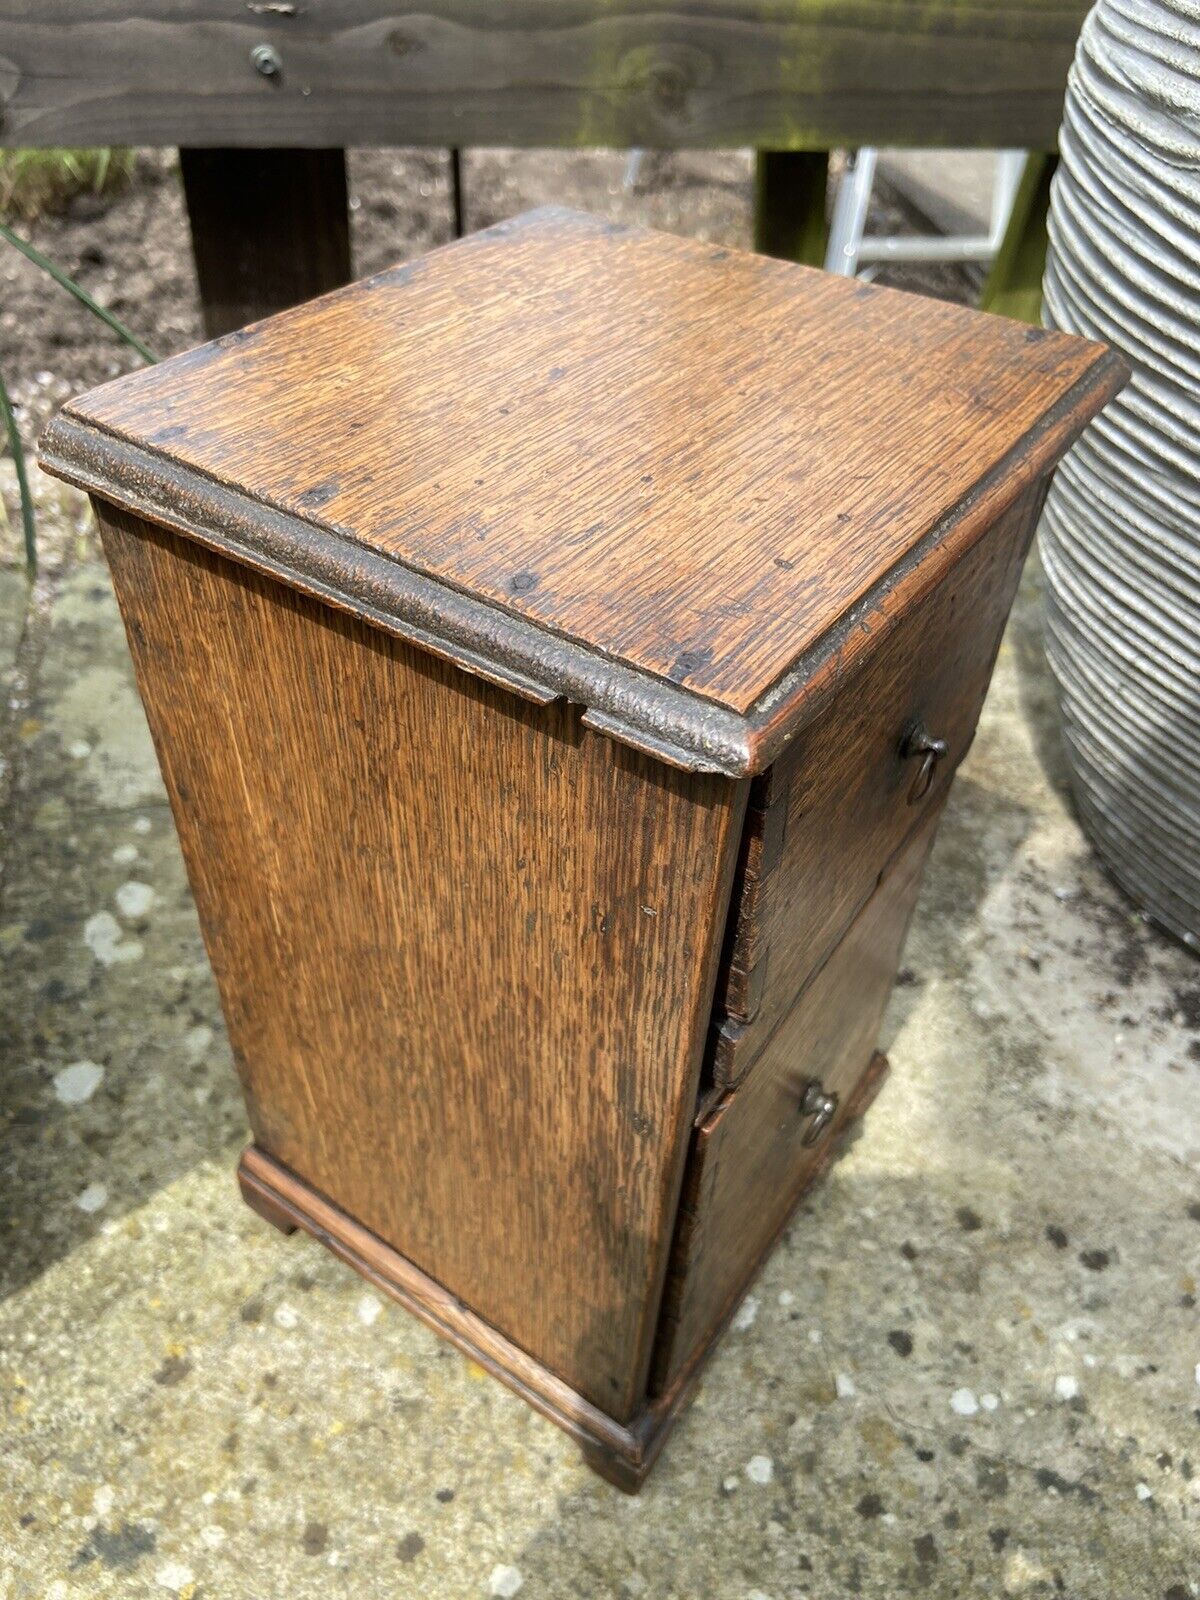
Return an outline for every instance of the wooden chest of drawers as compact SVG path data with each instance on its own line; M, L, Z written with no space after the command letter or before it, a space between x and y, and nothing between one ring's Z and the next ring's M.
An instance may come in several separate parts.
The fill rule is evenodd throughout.
M92 492L227 1020L254 1137L240 1167L246 1199L282 1228L304 1227L577 1436L598 1468L626 1488L642 1481L701 1364L782 1226L883 1077L875 1039L941 806L972 735L1048 473L1077 432L1122 381L1120 363L1100 346L754 257L551 210L520 219L96 391L66 407L43 440L44 465Z

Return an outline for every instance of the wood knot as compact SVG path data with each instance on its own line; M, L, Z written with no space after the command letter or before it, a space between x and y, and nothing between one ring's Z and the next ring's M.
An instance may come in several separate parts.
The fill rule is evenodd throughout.
M421 52L425 47L425 41L402 28L395 28L387 36L387 44L393 54L401 58Z
M681 120L688 115L688 102L693 92L712 79L712 63L703 52L691 46L657 44L637 47L627 52L621 61L618 74L621 86L633 94L648 100L658 114L673 120Z

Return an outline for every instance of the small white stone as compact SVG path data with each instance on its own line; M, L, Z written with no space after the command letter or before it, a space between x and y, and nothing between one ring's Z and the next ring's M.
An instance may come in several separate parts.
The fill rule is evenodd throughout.
M111 856L112 861L118 865L129 865L138 859L139 852L133 844L123 844L114 849Z
M1033 1589L1035 1585L1050 1585L1050 1574L1037 1556L1018 1549L1012 1555L1006 1563L1003 1579L1003 1587L1006 1594L1021 1594Z
M214 1504L218 1497L215 1491L211 1490L206 1490L201 1497L202 1503L206 1506L210 1506Z
M71 742L68 746L68 753L73 759L81 761L86 759L91 753L92 747L87 741L79 739Z
M769 1596L759 1589L753 1589L747 1593L746 1600L770 1600Z
M152 908L157 898L154 890L150 885L134 880L130 880L118 888L114 897L119 911L127 919L137 919L146 916Z
M970 1388L962 1387L954 1391L950 1398L951 1409L960 1416L972 1416L978 1413L979 1403L974 1393Z
M850 1375L840 1372L835 1375L835 1387L838 1398L845 1399L855 1398L858 1392L856 1386Z
M101 1485L95 1490L92 1500L93 1511L101 1518L107 1516L113 1507L115 1496L114 1491L110 1485Z
M138 940L124 940L121 928L113 915L105 910L96 913L84 922L83 937L96 960L105 966L132 961L140 958L144 949Z
M86 1103L93 1095L104 1078L104 1068L89 1060L83 1060L61 1069L53 1079L56 1098L63 1104L72 1105Z
M1153 1498L1153 1492L1149 1486L1144 1482L1139 1482L1135 1488L1135 1493L1139 1501L1147 1501Z
M726 1493L731 1494L735 1492L739 1486L740 1480L736 1475L731 1474L724 1477L722 1486Z
M1200 1363L1197 1363L1194 1370L1194 1374L1197 1385L1200 1385Z
M83 927L83 938L95 957L105 964L109 964L112 949L121 939L121 929L110 912L100 911L88 918Z
M489 1578L489 1594L505 1600L509 1600L519 1592L523 1585L523 1576L517 1567L505 1564L498 1564L493 1568Z
M981 1407L988 1412L994 1412L1000 1405L999 1397L992 1393L982 1393L979 1398Z
M189 1030L184 1039L184 1047L187 1054L192 1061L197 1061L203 1058L212 1044L214 1036L212 1028L205 1024L197 1024Z
M760 1303L756 1297L748 1296L739 1308L733 1320L732 1326L735 1331L746 1331L753 1326L757 1318Z
M822 1343L822 1333L820 1329L816 1328L811 1328L808 1333L809 1342L815 1345Z
M143 816L136 819L132 824L132 830L139 834L146 834L150 832L151 828L151 823L149 819Z
M298 1325L299 1317L296 1311L288 1303L283 1303L274 1311L273 1318L276 1325L282 1329L289 1330L293 1329Z
M792 1291L788 1290L782 1290L778 1297L778 1304L782 1307L789 1307L794 1304L795 1297Z
M97 1182L87 1186L76 1198L75 1203L78 1208L88 1214L93 1214L102 1209L108 1200L108 1191L106 1185L101 1182Z
M761 1454L751 1457L745 1468L745 1476L752 1482L762 1487L772 1482L773 1476L773 1463L770 1457Z
M225 1543L227 1536L226 1529L218 1524L209 1524L200 1530L200 1540L207 1548L214 1549L218 1548Z
M1078 1393L1078 1383L1076 1378L1069 1374L1063 1374L1056 1377L1054 1385L1054 1391L1057 1398L1063 1401L1068 1401L1076 1397Z
M364 1326L369 1327L375 1323L383 1309L383 1305L374 1295L365 1294L358 1300L356 1309L358 1318Z
M195 1581L193 1571L182 1562L168 1562L155 1573L156 1583L162 1588L178 1593Z

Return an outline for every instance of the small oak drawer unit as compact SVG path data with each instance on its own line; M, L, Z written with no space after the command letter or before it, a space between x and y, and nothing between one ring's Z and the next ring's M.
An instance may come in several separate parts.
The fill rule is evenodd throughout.
M102 388L66 406L43 440L43 464L92 494L224 1009L254 1137L239 1170L247 1201L283 1229L305 1228L573 1434L612 1481L636 1488L765 1253L883 1079L876 1037L940 811L976 723L1025 552L1054 463L1125 375L1103 346L768 260L551 209L520 218Z

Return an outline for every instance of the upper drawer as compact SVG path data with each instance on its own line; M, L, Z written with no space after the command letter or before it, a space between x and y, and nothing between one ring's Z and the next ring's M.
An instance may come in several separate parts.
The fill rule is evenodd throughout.
M937 806L973 735L1044 488L1039 484L1012 506L867 660L752 791L718 1004L733 1020L751 1021L764 1040L874 889L888 863L921 820Z

